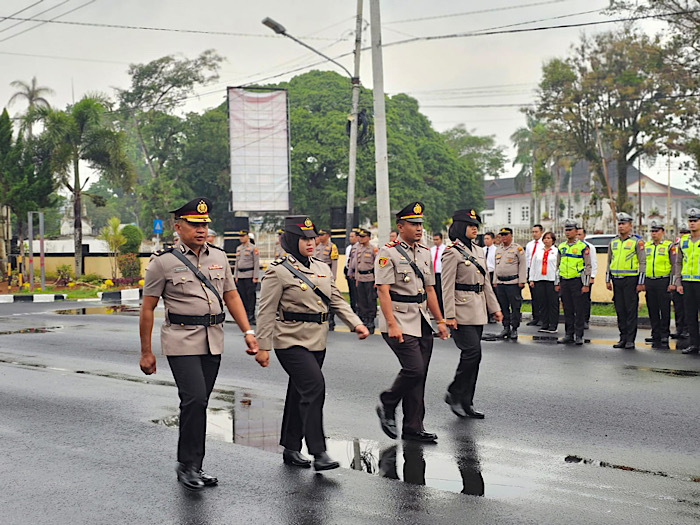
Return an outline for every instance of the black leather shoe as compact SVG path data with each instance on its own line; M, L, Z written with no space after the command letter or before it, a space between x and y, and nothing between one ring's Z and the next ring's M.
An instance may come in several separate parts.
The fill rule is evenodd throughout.
M697 346L690 346L683 350L682 349L682 353L685 354L698 354L699 352L699 350Z
M311 461L303 455L300 451L296 451L285 448L283 452L283 462L288 465L297 467L306 468L311 468Z
M590 325L589 322L585 322L584 325L584 329L586 330L590 329Z
M414 441L426 443L434 443L437 439L437 435L435 434L424 431L419 432L403 432L401 438L408 441Z
M679 334L677 333L671 333L670 336L671 339L677 339L679 336Z
M385 434L392 439L396 439L398 435L394 413L387 413L385 407L381 404L376 406L376 411L379 418L381 427Z
M510 331L509 338L512 340L517 340L518 338L518 332L515 328Z
M483 412L477 411L473 406L466 407L464 408L466 413L468 417L478 419L484 419L485 416Z
M582 337L576 337L575 340L575 344L579 346L583 345L584 343L584 341Z
M670 349L668 342L664 343L665 342L655 342L651 344L652 349L659 349L666 350Z
M315 471L321 471L330 470L334 469L339 468L340 464L338 462L331 459L326 452L323 452L318 454L314 454L314 460L313 465Z
M462 406L460 402L455 399L450 392L446 392L445 397L445 401L450 407L453 413L459 417L463 418L468 416L465 410Z
M635 343L633 342L627 342L624 347L624 349L630 350L631 349L635 349Z
M574 338L568 335L566 336L561 338L557 340L557 343L560 344L569 344L574 343Z
M653 343L655 341L653 337L647 337L643 340L648 343Z
M626 344L624 341L621 340L619 341L613 345L613 348L625 348Z
M201 490L205 486L204 482L201 478L199 471L191 466L187 466L179 462L176 467L177 480L186 488L190 490Z
M218 483L218 478L209 475L205 473L200 469L199 471L200 477L200 478L204 484L205 488L206 487L216 486Z
M495 336L498 339L507 339L510 335L510 330L506 328L504 328L500 333Z
M539 322L536 320L532 320L527 323L526 322L526 326L537 326Z
M664 344L668 345L669 343L669 338L661 338L660 342L663 344Z

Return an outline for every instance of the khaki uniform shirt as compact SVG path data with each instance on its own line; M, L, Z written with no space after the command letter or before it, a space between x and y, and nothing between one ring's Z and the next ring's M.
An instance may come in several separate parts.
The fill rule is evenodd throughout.
M281 244L278 240L275 244L275 246L273 255L273 259L277 259L283 256L285 253L281 246Z
M493 284L515 284L526 283L527 279L527 272L526 257L524 249L519 245L515 243L511 243L507 248L501 244L497 248L495 254L495 267ZM518 276L514 279L505 281L500 280L499 277Z
M257 278L259 269L259 252L257 248L249 242L248 243L239 245L236 250L236 260L235 269L233 275L235 279L242 278Z
M211 326L171 325L168 318L168 313L196 316L221 313L220 304L215 295L196 277L194 273L171 253L153 254L145 271L143 296L163 297L165 309L165 319L161 329L161 348L163 355L189 355L222 354L224 334L223 323ZM222 250L207 244L200 251L199 257L188 247L178 242L174 248L180 250L209 280L223 298L224 293L236 289L226 253Z
M369 243L366 247L361 244L354 250L354 255L355 261L354 265L355 271L355 280L358 282L375 282L374 269L374 264L376 257L377 249L370 244ZM359 273L369 271L373 271L370 273Z
M488 315L500 311L500 307L490 282L483 249L473 243L471 253L461 241L457 240L446 247L441 258L442 264L442 290L445 319L456 319L458 325L485 325L488 321ZM459 251L454 248L455 244L474 257L486 272L485 278L472 262L466 259ZM483 292L458 290L454 289L456 283L475 285L483 285Z
M409 257L414 260L418 268L422 272L425 282L416 276L410 264L395 248L398 242L387 244L379 249L375 263L375 284L380 285L390 284L390 291L401 295L414 296L420 293L426 293L425 286L434 286L435 280L432 264L430 260L430 250L417 242L412 249L407 243L400 240L400 244ZM401 303L392 301L391 309L398 324L404 334L421 337L422 333L422 319L431 324L426 300L421 303ZM387 321L380 309L379 322L379 330L383 333L388 333Z
M327 243L319 243L315 248L314 257L327 264L331 267L332 274L334 280L337 275L338 250L336 245L329 240Z
M268 266L261 282L260 303L257 321L258 331L256 335L261 350L285 349L295 346L301 346L311 351L321 351L325 349L329 326L328 321L321 323L282 320L282 311L301 313L324 313L329 310L324 301L308 286L303 284L286 268L275 261ZM315 285L331 300L330 309L335 313L352 329L363 323L352 310L336 286L328 265L312 257L308 268L296 261L293 257L288 255L286 259Z
M348 277L354 280L355 276L355 259L354 255L356 251L360 244L361 243L357 242L352 245L349 255L348 260Z

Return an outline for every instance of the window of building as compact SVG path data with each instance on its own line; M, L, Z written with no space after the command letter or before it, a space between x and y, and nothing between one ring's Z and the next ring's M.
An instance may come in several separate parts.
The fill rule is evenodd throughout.
M524 223L529 223L530 217L530 209L529 205L527 206L522 206L521 209L521 222Z
M511 207L508 207L507 210L507 223L510 224L512 223L512 212Z

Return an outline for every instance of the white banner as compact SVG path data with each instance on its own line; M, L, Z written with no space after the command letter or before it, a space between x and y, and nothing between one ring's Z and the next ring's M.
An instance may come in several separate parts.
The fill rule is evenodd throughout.
M231 171L232 210L236 212L240 211L261 212L289 212L290 176L287 96L286 90L262 91L228 87L228 98Z

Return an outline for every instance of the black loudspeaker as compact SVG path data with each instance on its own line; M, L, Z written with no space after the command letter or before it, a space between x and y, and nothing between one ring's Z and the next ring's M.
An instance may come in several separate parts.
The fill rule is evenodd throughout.
M346 245L346 206L335 206L330 208L330 225L332 242L336 244L339 251L344 252ZM353 216L352 227L356 229L359 225L359 209L356 205L353 212Z
M241 230L249 231L249 217L245 216L236 216L230 212L224 216L224 251L226 252L229 262L232 267L235 265L235 255L237 247L240 245Z

